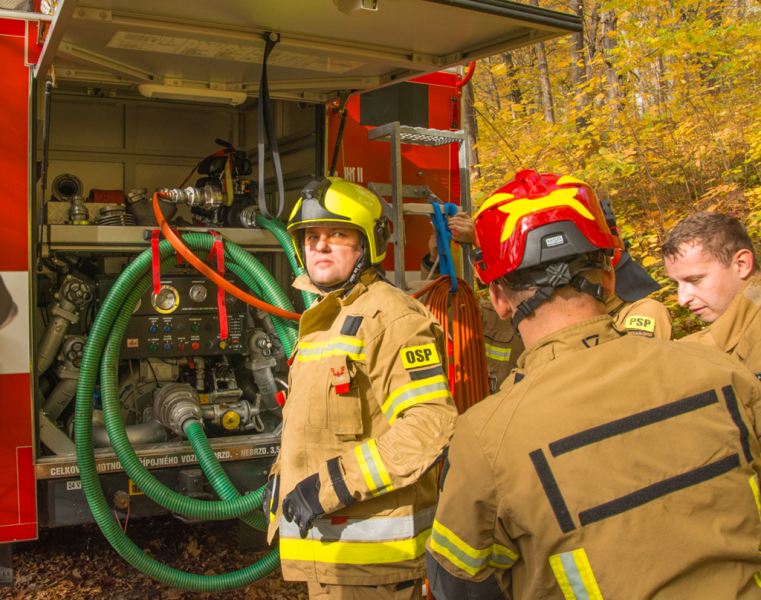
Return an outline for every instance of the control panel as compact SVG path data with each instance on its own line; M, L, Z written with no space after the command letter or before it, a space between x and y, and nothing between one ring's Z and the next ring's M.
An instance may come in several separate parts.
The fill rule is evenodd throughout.
M228 336L226 340L221 340L219 310L217 302L217 286L207 278L197 275L169 275L162 277L159 294L154 294L153 286L144 294L135 309L126 329L120 352L120 358L169 357L200 355L241 354L246 353L247 305L228 293L224 294L228 326ZM101 304L116 280L112 278L103 278L98 281L98 299ZM228 273L224 278L238 287L245 289L245 284L236 276Z

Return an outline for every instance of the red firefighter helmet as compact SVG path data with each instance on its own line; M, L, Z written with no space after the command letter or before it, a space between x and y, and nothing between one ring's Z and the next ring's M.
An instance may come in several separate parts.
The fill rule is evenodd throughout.
M475 235L477 248L476 269L482 282L487 284L513 272L527 270L544 271L547 264L569 262L575 257L600 250L615 250L623 247L619 238L610 231L601 206L594 191L586 184L574 177L555 174L538 174L532 170L524 170L517 173L515 179L497 190L485 201L475 216ZM540 277L533 285L548 285ZM558 287L552 283L551 274L548 270L549 284ZM533 282L527 281L526 288Z

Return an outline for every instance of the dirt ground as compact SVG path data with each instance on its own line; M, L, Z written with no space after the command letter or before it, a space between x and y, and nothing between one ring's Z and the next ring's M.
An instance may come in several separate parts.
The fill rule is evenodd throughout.
M116 553L95 524L55 529L40 530L39 541L16 544L14 551L14 587L0 589L0 599L81 599L100 598L117 600L210 599L237 600L247 599L264 600L307 600L306 584L284 582L279 569L264 579L239 590L212 594L197 594L175 589L153 581L133 568ZM155 558L177 569L212 575L230 572L246 567L263 557L265 552L239 551L239 525L235 520L210 523L187 524L168 516L130 520L127 533L138 546Z

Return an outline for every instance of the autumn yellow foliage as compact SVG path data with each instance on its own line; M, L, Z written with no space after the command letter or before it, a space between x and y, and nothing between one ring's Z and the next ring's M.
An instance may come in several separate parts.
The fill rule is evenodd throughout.
M701 326L688 312L677 306L675 290L670 286L660 263L659 248L665 232L686 215L700 210L721 211L738 216L757 240L761 218L761 101L761 5L747 0L704 1L698 0L613 0L605 2L583 1L585 25L583 61L575 61L584 76L580 83L572 85L574 39L569 35L545 43L555 122L548 121L543 106L536 46L479 61L474 79L474 105L478 122L478 165L481 175L472 185L476 205L522 168L576 175L593 186L601 197L610 199L625 237L632 243L631 253L664 285L658 296L674 313L677 337ZM568 11L570 3L540 2L540 6Z

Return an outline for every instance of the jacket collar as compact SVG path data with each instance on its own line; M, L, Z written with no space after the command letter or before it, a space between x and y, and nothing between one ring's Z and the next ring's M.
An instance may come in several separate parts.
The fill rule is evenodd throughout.
M380 276L376 270L372 267L365 270L360 277L360 281L350 288L344 288L326 293L321 290L314 284L306 273L301 275L293 282L292 286L296 289L313 293L321 296L318 302L322 302L329 298L336 301L339 305L346 306L352 304L361 294L365 292L372 283L381 280Z
M727 353L732 352L751 323L761 309L761 276L754 276L749 279L735 297L728 308L708 329L712 338L722 351Z
M617 311L625 304L624 300L614 293L605 299L605 304L606 310L608 314L613 315Z
M518 360L518 367L529 372L542 366L556 358L600 345L619 338L626 334L615 327L613 319L608 315L601 315L563 328L539 340L526 349Z

